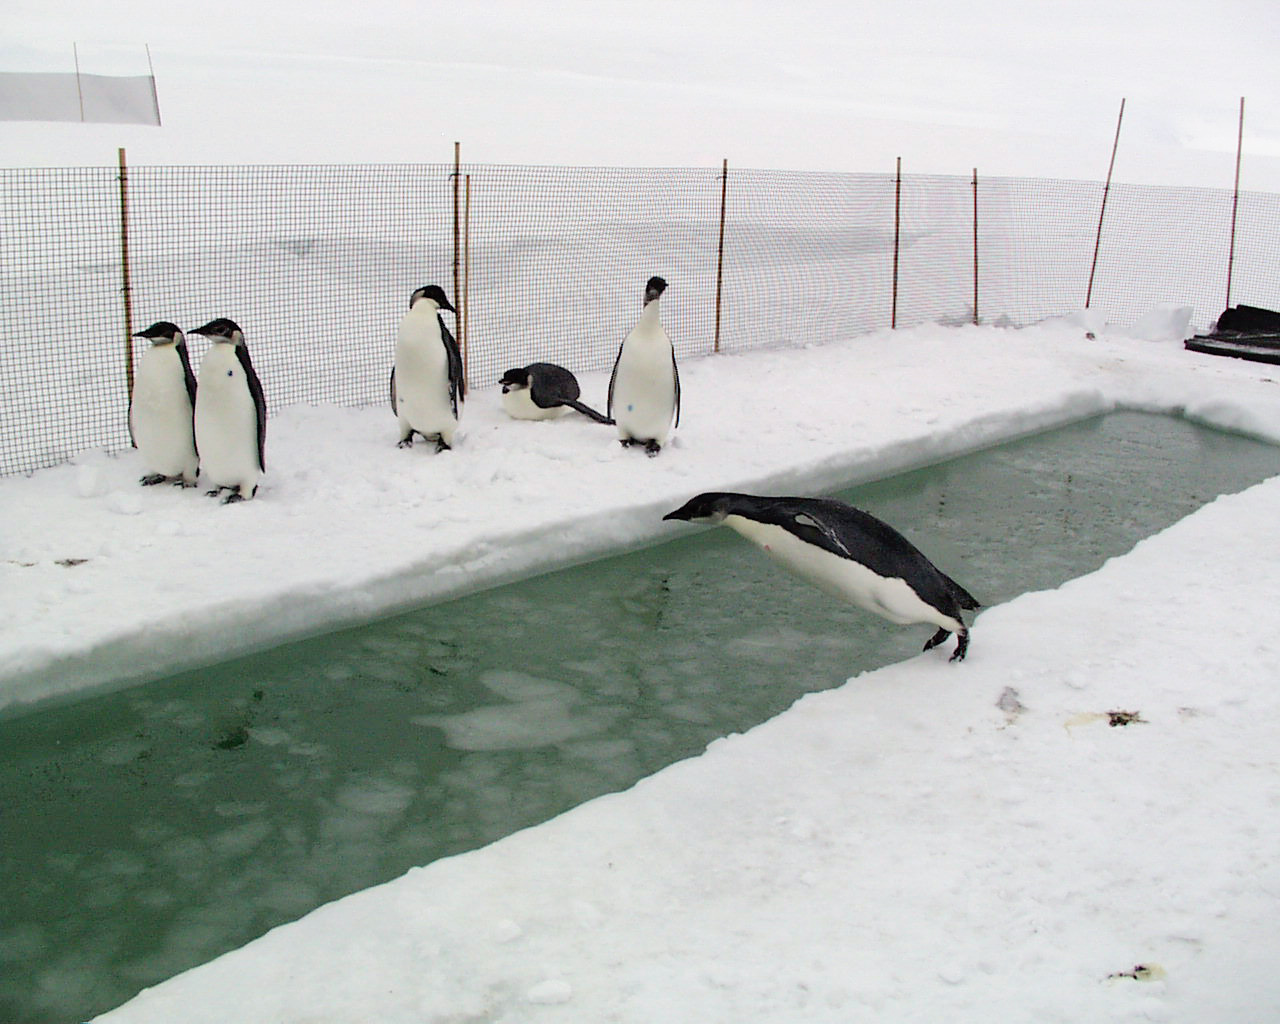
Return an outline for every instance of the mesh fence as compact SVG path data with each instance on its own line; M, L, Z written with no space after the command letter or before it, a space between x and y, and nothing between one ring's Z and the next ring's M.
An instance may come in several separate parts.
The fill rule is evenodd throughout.
M607 369L641 307L643 284L654 273L668 279L663 319L682 359L715 349L721 199L725 206L719 349L726 352L828 341L874 330L929 322L1023 324L1084 306L1104 187L1090 182L904 175L782 172L705 169L648 169L469 165L456 180L462 246L455 255L468 309L466 364L472 388L491 387L506 368L546 359L582 372ZM29 471L65 460L84 448L128 446L125 359L127 340L122 240L127 235L132 331L164 318L189 330L223 315L241 324L273 411L298 401L359 405L384 402L397 323L414 288L436 282L461 306L455 274L453 166L404 166L150 167L129 170L124 190L118 169L0 170L4 345L0 347L0 474ZM1194 306L1197 327L1210 325L1224 305L1232 198L1230 191L1116 185L1110 189L1091 299L1113 322L1129 322L1162 302ZM1280 304L1280 283L1274 278L1280 195L1241 194L1231 299L1272 308ZM197 367L208 343L191 335L192 361ZM122 190L127 197L127 233L122 231Z

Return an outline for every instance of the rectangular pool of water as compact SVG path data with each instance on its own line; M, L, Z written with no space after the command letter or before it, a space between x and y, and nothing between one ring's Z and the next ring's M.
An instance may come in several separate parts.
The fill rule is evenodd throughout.
M932 628L898 628L833 600L783 572L729 531L673 526L671 542L140 686L0 722L0 801L5 809L2 890L0 1021L61 1022L87 1019L146 987L350 892L397 877L410 867L479 846L636 780L782 711L803 694L841 684L855 673L915 655ZM840 493L896 526L988 606L1080 576L1214 498L1280 473L1280 448L1166 417L1120 412ZM982 657L981 617L973 630L971 657Z

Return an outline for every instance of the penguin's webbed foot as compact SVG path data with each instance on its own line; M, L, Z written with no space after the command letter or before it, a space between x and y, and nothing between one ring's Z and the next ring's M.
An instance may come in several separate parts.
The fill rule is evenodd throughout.
M205 496L210 497L218 497L225 488L221 486L219 486L205 492Z
M444 451L452 450L452 446L445 441L441 436L436 439L436 453L438 454Z
M402 439L397 444L397 448L406 449L413 447L413 438L411 433L410 435Z
M943 642L950 636L950 632L944 628L939 628L935 634L926 642L922 650L926 652L932 649Z
M173 479L160 473L153 473L142 477L139 482L143 486L154 486Z
M957 634L957 645L955 650L949 660L953 662L963 661L966 655L969 641L969 631L966 629Z
M661 450L661 446L656 440L650 439L644 444L646 455L651 458L657 456Z
M634 439L630 438L620 438L619 442L622 447L627 448L631 447L632 445L636 443Z

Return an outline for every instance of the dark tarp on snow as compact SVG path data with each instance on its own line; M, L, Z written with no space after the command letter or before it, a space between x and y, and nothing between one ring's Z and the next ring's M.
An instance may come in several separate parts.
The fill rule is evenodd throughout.
M1228 356L1262 362L1280 364L1280 312L1246 305L1227 308L1218 319L1214 330L1207 335L1197 335L1185 341L1185 347L1190 350L1210 354Z

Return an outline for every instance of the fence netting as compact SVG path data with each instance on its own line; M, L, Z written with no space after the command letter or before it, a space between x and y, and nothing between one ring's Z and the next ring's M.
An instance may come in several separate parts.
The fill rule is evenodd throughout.
M0 346L0 475L54 465L89 447L127 447L126 349L127 340L124 267L127 240L129 329L169 319L188 331L220 316L241 325L273 411L300 401L355 406L385 402L396 329L412 289L435 282L466 312L466 366L472 389L490 387L506 368L547 359L581 372L607 369L641 308L645 280L657 273L668 280L663 319L681 357L815 343L920 323L1023 325L1084 306L1104 192L1100 182L955 176L812 173L712 169L500 166L435 165L147 167L0 171L4 346ZM1210 326L1225 304L1232 194L1227 190L1111 185L1090 302L1115 323L1131 322L1159 304L1192 305L1196 327ZM1275 274L1280 195L1245 192L1239 199L1231 300L1274 308L1280 303ZM196 367L208 342L189 336ZM717 318L717 267L723 268Z

